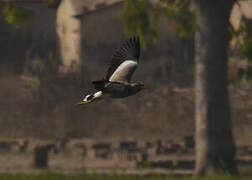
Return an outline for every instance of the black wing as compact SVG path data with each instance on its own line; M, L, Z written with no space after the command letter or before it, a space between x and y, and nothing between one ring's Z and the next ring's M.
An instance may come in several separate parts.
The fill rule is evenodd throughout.
M122 44L115 52L112 57L112 60L106 76L106 80L109 80L110 78L116 70L124 61L128 60L135 61L136 63L139 61L140 53L140 41L138 36L134 36L132 37L131 37Z

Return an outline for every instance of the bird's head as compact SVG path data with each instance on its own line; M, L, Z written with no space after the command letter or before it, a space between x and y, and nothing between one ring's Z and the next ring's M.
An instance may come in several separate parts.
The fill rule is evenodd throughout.
M134 92L140 92L140 91L148 89L145 84L141 83L135 83L130 86L132 86L132 90L134 90Z
M148 89L145 84L141 83L139 83L139 85L140 91L145 90L147 90Z

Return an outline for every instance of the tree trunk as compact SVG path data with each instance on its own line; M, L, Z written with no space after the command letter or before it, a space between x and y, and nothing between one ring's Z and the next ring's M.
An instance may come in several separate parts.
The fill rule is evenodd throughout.
M198 32L196 32L195 41L195 54L196 68L195 81L196 110L195 114L196 122L196 167L195 171L196 175L203 175L211 173L215 173L223 170L230 173L237 173L237 170L235 160L235 147L233 141L230 114L227 74L227 53L229 42L229 34L228 29L230 12L234 2L233 0L193 0L195 10L197 14Z
M61 54L62 64L60 68L60 73L79 72L81 67L82 51L82 20L81 16L83 12L81 11L82 5L82 0L62 0L57 10L57 25L56 30L58 35L60 50Z

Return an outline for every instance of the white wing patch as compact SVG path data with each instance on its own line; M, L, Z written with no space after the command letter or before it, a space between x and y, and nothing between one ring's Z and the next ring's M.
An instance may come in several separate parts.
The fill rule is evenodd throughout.
M94 93L94 98L98 98L102 96L103 92L102 94L102 91L97 91L99 92Z
M121 64L120 65L114 72L109 79L109 81L125 81L130 79L132 77L130 77L138 65L139 64L135 61L131 60L127 60L125 61Z
M93 94L88 95L81 101L87 102L85 101L93 100L99 98L103 95L102 91L99 91Z
M83 102L87 101L87 99L92 95L89 95L85 96L85 98L81 101L85 101Z

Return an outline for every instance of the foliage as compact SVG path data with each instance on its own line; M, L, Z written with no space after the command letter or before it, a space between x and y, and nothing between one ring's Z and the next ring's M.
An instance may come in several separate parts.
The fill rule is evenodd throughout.
M23 26L30 24L30 23L32 19L32 12L24 8L19 7L17 6L13 3L1 3L0 5L3 7L1 12L5 20L5 22L17 29ZM45 0L43 1L49 5L47 6L54 7L58 7L60 0Z
M163 11L166 16L167 17L171 19L175 19L177 24L176 26L177 32L179 37L184 38L189 38L193 36L197 28L196 19L196 14L195 14L189 10L191 0L160 0L162 4L163 9L161 12Z
M45 0L45 4L46 2L49 6L49 7L53 8L57 8L59 5L61 1L62 0Z
M31 17L32 13L29 11L20 7L15 6L13 3L6 3L3 8L2 13L4 17L6 22L11 25L15 28L19 28L23 25L26 25L30 23L31 21Z
M249 28L249 24L245 22L245 24L243 26L243 41L244 43L242 48L241 49L243 57L247 58L251 63L252 61L252 31L251 33L252 28Z
M188 38L192 36L196 30L197 27L196 22L196 15L189 10L190 0L160 0L154 5L150 5L147 1L143 0L137 0L139 1L131 0L126 0L124 5L123 16L123 20L126 34L133 34L135 33L139 35L142 42L145 48L147 44L153 43L157 41L158 33L158 24L160 17L166 17L170 19L176 19L176 26L177 32L179 37L184 38Z
M125 28L125 32L130 35L135 34L139 35L142 46L145 48L147 44L147 39L149 39L152 43L156 41L157 35L156 29L153 27L151 23L149 11L151 10L150 6L148 4L145 0L141 0L137 1L133 0L126 0L124 4L124 8L123 10L122 17Z
M243 68L238 70L238 80L244 79L248 80L252 78L252 22L247 19L243 17L242 20L242 22L239 28L240 29L235 30L231 28L231 32L232 38L234 38L239 39L237 47L238 53L238 55L243 59L241 60L246 61L247 65L247 68L245 69Z

